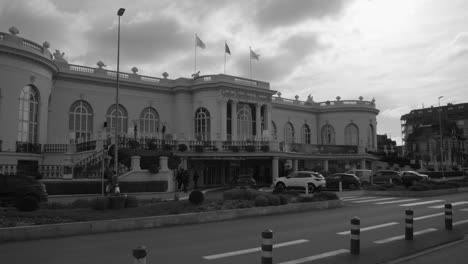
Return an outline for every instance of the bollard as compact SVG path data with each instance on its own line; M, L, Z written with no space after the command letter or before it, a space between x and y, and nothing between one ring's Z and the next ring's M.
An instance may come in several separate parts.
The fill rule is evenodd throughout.
M357 217L355 217L351 219L350 241L350 253L354 255L359 255L360 253L360 219Z
M139 246L132 250L133 257L135 258L134 264L146 264L146 261L147 251L145 246Z
M449 204L445 204L445 229L448 230L452 230L453 225L452 223L453 219L452 208L452 204L448 203Z
M342 183L343 182L339 181L339 192L342 192Z
M406 222L405 229L405 240L413 240L413 210L409 209L405 211L405 224Z
M391 184L393 184L393 182L391 178L389 180L390 185Z
M308 195L309 194L309 190L308 183L306 183L305 186L305 195Z
M262 232L262 244L261 248L262 250L261 259L261 263L264 264L272 264L273 262L273 252L272 254L273 246L273 231L271 230L266 230Z

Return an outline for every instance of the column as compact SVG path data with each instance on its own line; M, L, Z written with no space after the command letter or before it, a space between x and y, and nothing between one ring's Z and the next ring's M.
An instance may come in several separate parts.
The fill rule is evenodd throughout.
M220 129L221 127L221 141L226 141L227 129L226 125L227 115L227 102L225 99L221 99L219 103L221 109L220 114L221 112L220 120L221 124Z
M273 157L272 162L272 182L279 177L279 158L277 157Z
M323 163L323 170L325 171L329 171L329 165L328 160L324 160Z
M232 141L236 141L237 139L237 105L238 101L234 100L232 100L231 103L231 129L232 129L231 133L232 137Z
M366 160L364 159L362 159L360 163L362 163L360 165L360 169L366 169Z
M271 104L266 104L265 107L265 129L269 131L270 142L272 140L272 136L271 117L271 113L272 107L271 109Z
M164 156L160 156L160 172L165 172L169 171L168 164L168 157Z
M261 109L261 105L262 104L258 103L256 105L256 132L255 139L256 141L260 141L262 137L261 124L261 114L260 116Z
M133 170L137 170L137 171L141 170L140 163L140 156L136 155L132 156L131 157L131 169Z
M298 171L298 161L299 160L295 159L293 161L293 170L294 172Z

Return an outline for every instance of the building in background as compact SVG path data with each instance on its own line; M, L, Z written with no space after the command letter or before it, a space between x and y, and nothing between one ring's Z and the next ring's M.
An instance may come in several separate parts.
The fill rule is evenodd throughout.
M468 146L468 103L450 104L444 106L418 109L413 110L409 113L402 116L401 119L403 146L405 155L418 162L427 169L442 170L456 170L468 166L467 162Z
M379 112L373 99L369 101L358 95L356 100L343 100L339 97L332 101L315 102L311 96L305 101L283 98L279 92L270 89L270 83L239 77L219 74L170 79L165 72L161 78L139 75L136 66L131 69L132 73L120 72L119 105L115 106L116 86L116 71L105 70L105 63L99 61L96 68L67 63L64 53L57 50L52 54L48 49L49 45L46 41L41 45L19 36L15 28L8 33L0 33L0 148L0 173L11 173L37 171L45 178L101 178L102 163L110 145L115 143L114 132L118 122L119 148L160 149L170 150L182 160L182 166L197 171L200 175L200 185L226 184L237 175L251 173L258 182L271 183L273 179L284 174L287 169L312 169L324 171L336 171L354 168L372 168L372 163L376 158L366 152L377 148L376 117ZM138 158L132 158L132 170L122 173L129 174L139 169Z

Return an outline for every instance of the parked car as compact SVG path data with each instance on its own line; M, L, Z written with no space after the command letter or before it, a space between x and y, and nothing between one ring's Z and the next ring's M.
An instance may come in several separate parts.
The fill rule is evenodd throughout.
M401 184L402 182L402 180L399 172L391 170L383 170L379 171L372 176L372 180L373 184L384 184L388 183Z
M363 186L365 185L372 184L372 170L360 169L354 169L344 172L347 174L352 174L358 177L360 181Z
M429 177L428 175L419 173L415 171L403 171L400 173L402 180L403 184L407 185L408 186L412 185L417 182L420 181L424 181L429 179Z
M310 193L314 192L323 188L325 188L326 184L325 178L320 173L312 171L296 171L284 177L280 177L274 180L274 186L277 191L282 191L286 189L294 189L305 190L306 184Z
M359 179L356 175L344 173L336 173L326 177L326 185L327 189L339 189L339 184L341 181L342 185L343 190L344 189L348 189L355 190L360 188L361 184L360 180Z
M252 176L248 175L239 175L239 176L235 181L235 185L238 186L252 187L256 185L256 181Z
M15 206L18 210L25 211L32 211L38 209L41 202L45 202L48 200L48 196L45 185L37 180L33 177L25 175L6 175L0 174L0 204L3 206Z

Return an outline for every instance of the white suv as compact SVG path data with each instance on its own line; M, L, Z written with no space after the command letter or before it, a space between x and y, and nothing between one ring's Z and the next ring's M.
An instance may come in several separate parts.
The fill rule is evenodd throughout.
M321 174L317 172L311 171L298 171L290 174L284 177L280 177L274 180L273 187L278 191L282 191L286 189L301 189L305 190L306 184L310 193L322 188L325 188L326 184L325 178Z

